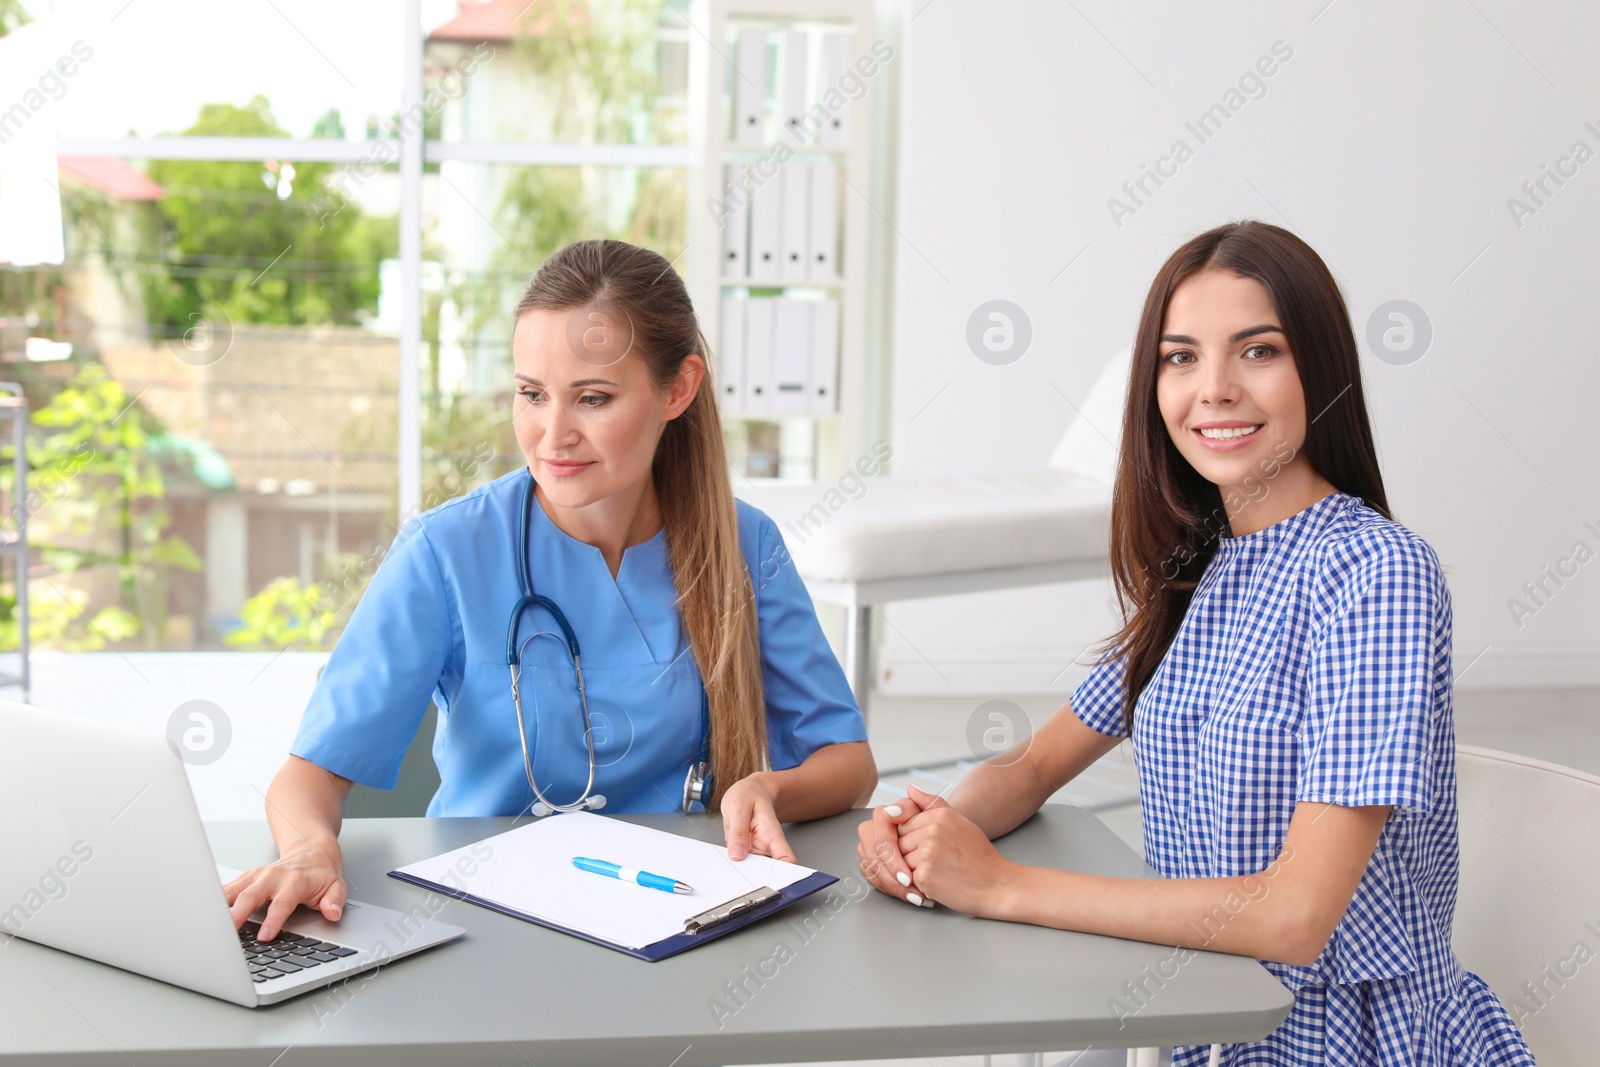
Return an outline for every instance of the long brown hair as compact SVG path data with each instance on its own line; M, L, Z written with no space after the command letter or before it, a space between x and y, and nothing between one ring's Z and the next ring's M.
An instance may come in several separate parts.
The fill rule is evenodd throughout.
M1308 420L1303 451L1312 468L1336 488L1361 500L1386 517L1390 517L1367 414L1356 344L1345 303L1328 268L1314 250L1291 232L1257 220L1227 223L1195 237L1176 250L1157 273L1145 301L1134 344L1111 513L1110 565L1124 624L1098 651L1125 656L1124 719L1131 733L1135 703L1170 646L1228 519L1221 493L1182 456L1166 428L1155 399L1160 337L1170 297L1180 283L1203 269L1222 269L1260 282L1272 299L1302 384Z
M706 690L710 717L710 759L715 776L714 791L705 808L715 812L727 787L766 765L765 703L761 677L759 637L753 587L739 541L736 512L711 374L712 358L684 284L666 259L654 252L614 239L578 241L557 251L536 271L516 309L517 318L529 310L579 310L601 314L631 327L631 352L644 360L656 387L664 390L674 381L686 356L698 353L706 366L705 376L688 408L665 427L653 459L653 481L664 521L668 553L681 619Z

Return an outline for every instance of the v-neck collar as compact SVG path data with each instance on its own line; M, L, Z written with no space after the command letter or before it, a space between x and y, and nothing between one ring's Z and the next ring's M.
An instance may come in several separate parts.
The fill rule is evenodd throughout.
M543 523L558 541L573 546L576 550L593 555L614 585L621 582L624 569L628 567L631 556L649 556L658 557L665 552L665 525L647 540L625 548L616 574L612 575L603 553L599 547L577 538L563 530L548 514L535 492L531 504L537 522Z

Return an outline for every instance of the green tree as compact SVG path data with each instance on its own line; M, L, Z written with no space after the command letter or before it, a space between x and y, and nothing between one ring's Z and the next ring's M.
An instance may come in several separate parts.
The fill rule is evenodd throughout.
M151 280L149 304L151 320L179 333L190 325L193 316L219 308L231 321L290 325L357 322L359 313L375 310L379 289L378 262L397 254L398 238L391 221L365 217L356 206L328 193L328 183L340 177L334 164L268 160L259 163L176 160L153 161L149 174L167 190L159 205L167 224L166 269ZM246 105L206 104L185 135L285 137L289 134L274 121L268 100L258 95ZM342 210L326 213L314 203L342 203Z
M451 287L450 293L479 349L505 351L509 344L509 315L527 280L540 263L563 245L585 238L614 237L657 250L670 259L682 252L686 238L686 180L681 169L642 168L618 182L618 168L549 166L511 169L502 177L494 229L506 239L489 256L488 269ZM549 106L551 139L564 143L629 143L656 139L659 81L657 57L662 19L663 0L637 0L619 5L588 0L550 0L530 8L524 20L538 20L542 32L519 34L510 60L534 72Z
M0 37L32 21L20 0L0 0Z
M273 580L260 592L246 601L240 612L240 625L228 631L223 639L228 646L241 649L280 650L294 643L304 648L317 649L330 647L336 614L324 605L324 590L318 585L303 586L297 578L282 577Z
M313 139L330 139L343 140L346 136L341 113L337 108L329 108L316 122L310 135Z
M30 529L30 545L58 575L102 568L114 568L119 604L99 611L92 621L83 614L89 599L83 590L74 590L81 603L65 592L54 598L72 601L72 614L82 626L76 630L49 597L32 601L43 606L41 620L49 623L40 638L49 639L51 628L68 647L93 647L96 637L112 638L142 633L147 647L160 647L166 630L168 569L199 571L201 562L188 542L166 533L171 519L164 503L165 485L158 462L151 456L151 431L144 413L100 364L86 364L49 404L32 414L31 422L49 431L31 442L28 451L33 483L48 495L48 507L40 507Z

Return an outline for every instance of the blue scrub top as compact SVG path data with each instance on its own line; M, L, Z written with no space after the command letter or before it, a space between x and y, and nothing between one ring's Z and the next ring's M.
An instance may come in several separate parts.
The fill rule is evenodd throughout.
M290 752L346 778L378 788L394 788L402 758L432 698L440 711L432 751L442 781L427 810L429 816L515 815L535 800L527 783L506 661L509 616L519 597L514 558L519 507L529 474L522 468L420 515L401 530L351 617L309 702ZM556 528L536 500L531 509L528 555L533 590L560 605L578 639L595 740L595 786L611 812L676 811L688 769L700 752L702 681L679 616L664 532L626 550L614 580L600 550ZM737 503L739 539L756 594L770 765L778 771L796 766L825 744L866 740L864 718L820 628L811 602L772 519L742 501ZM521 622L523 710L534 773L544 797L557 804L577 800L589 775L582 716L571 661L556 624L542 609L526 608Z

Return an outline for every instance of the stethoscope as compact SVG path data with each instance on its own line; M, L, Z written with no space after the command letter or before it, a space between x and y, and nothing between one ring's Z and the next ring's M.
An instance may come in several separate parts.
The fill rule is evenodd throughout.
M603 794L592 793L596 771L593 731L577 639L563 612L551 599L534 593L528 571L529 535L535 484L531 471L523 492L518 527L518 543L515 557L521 595L511 615L508 628L507 661L526 775L536 800L531 809L533 815L541 817L554 813L602 809L607 802ZM522 613L530 606L544 609L556 623L567 646L574 669L583 719L588 762L588 778L582 793L575 801L565 804L554 803L543 794L536 782L532 768L520 692L519 648L517 639ZM701 741L698 756L686 775L680 810L689 815L693 804L706 802L712 793L714 780L710 767L709 736L710 730L708 701L702 690Z

